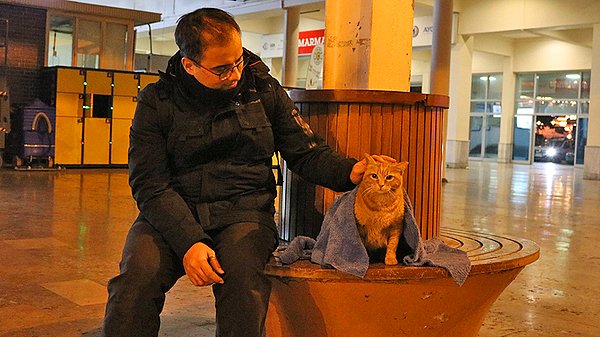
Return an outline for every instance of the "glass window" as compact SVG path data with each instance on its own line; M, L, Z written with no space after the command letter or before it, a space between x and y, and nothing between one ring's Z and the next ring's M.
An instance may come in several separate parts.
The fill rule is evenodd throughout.
M482 135L483 121L483 117L479 116L470 116L470 133L469 157L480 157L482 150Z
M584 164L585 145L587 145L588 123L588 118L579 118L577 125L577 134L576 132L577 137L576 160L576 164L580 165Z
M50 19L50 24L48 38L48 66L72 66L73 35L73 27L74 19L69 17L53 16Z
M577 100L538 100L536 106L536 113L544 114L561 115L571 115L577 113Z
M585 100L581 102L580 105L579 113L582 114L589 114L589 106L590 102L589 100Z
M485 102L483 101L472 101L470 111L472 112L476 112L481 113L485 112Z
M487 76L472 75L471 94L471 98L472 100L481 99L485 99L486 97L487 81Z
M542 73L537 75L537 92L536 94L538 99L542 99L547 100L563 98L570 98L577 99L579 95L579 83L581 80L581 72L554 72L552 73Z
M516 85L517 90L516 94L518 99L521 100L529 100L534 98L534 82L535 74L517 74Z
M469 156L472 158L497 158L500 129L500 115L502 111L502 74L478 74L472 76L472 91L470 111L471 112L470 127L470 151Z
M102 58L102 68L121 70L125 70L126 65L127 37L127 27L126 25L111 23L107 23L106 28L106 32L103 45Z
M487 112L493 113L494 114L498 114L502 112L501 101L493 101L487 103Z
M502 91L502 75L498 74L494 75L492 75L488 76L488 81L489 85L488 90L487 99L494 99L498 100L501 99Z
M581 98L589 98L590 96L590 73L591 72L587 71L586 72L582 72L581 89Z
M500 129L501 119L500 115L486 115L485 146L484 158L498 158L498 147L500 135Z
M530 136L531 137L532 124L533 116L529 115L522 115L520 116L515 116L514 130L513 149L513 160L520 160L529 161Z
M587 136L587 114L589 114L590 76L590 71L582 71L576 70L547 73L531 74L518 74L516 80L516 112L513 143L513 160L530 160L528 153L533 153L533 161L551 161L570 164L583 162L583 148L578 144L584 144ZM559 143L564 145L560 151L552 155L546 154L549 144L554 146ZM530 145L534 145L533 151L529 151ZM527 139L534 138L533 144ZM532 121L535 121L534 127L530 126ZM534 116L529 116L534 112Z
M101 24L100 22L85 20L78 20L76 52L77 60L76 66L80 67L95 68L99 68L99 60L101 45Z
M517 107L516 112L518 115L523 114L533 114L534 110L533 108L534 106L534 102L531 98L527 100L518 100L517 103Z

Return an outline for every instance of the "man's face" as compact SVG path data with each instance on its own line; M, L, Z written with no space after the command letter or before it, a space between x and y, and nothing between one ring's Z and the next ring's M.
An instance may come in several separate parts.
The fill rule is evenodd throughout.
M237 32L233 32L230 42L223 44L210 43L204 52L201 60L194 60L184 57L182 63L187 73L191 75L202 84L208 88L220 90L228 90L236 87L241 77L243 63L233 69L232 73L227 79L223 80L219 79L219 74L233 66L242 59L243 50L240 36Z

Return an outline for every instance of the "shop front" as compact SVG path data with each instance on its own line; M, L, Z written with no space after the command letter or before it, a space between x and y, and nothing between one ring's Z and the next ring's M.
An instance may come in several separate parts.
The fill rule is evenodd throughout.
M562 71L560 72L530 73L517 74L516 98L515 96L516 109L513 138L513 161L525 163L542 162L550 162L569 165L584 165L584 150L587 143L587 131L590 96L590 71Z

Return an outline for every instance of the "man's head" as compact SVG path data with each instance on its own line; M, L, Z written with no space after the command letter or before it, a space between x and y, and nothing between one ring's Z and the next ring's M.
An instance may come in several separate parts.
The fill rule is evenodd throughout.
M243 51L241 41L240 28L231 15L219 9L211 8L202 8L193 12L183 15L178 21L175 33L175 39L182 55L182 64L187 73L193 76L201 83L210 88L227 90L235 87L240 78L244 63L242 55Z

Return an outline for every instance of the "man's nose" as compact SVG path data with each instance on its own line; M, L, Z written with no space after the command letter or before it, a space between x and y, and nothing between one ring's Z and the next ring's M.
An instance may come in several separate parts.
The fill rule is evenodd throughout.
M232 70L232 71L229 78L230 81L238 81L241 79L243 68L234 67Z

